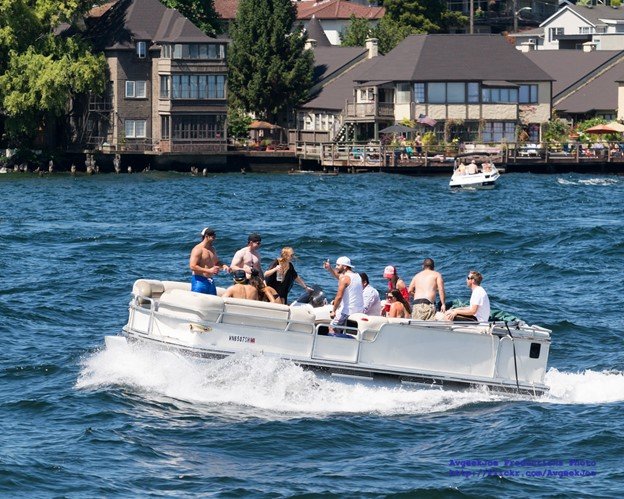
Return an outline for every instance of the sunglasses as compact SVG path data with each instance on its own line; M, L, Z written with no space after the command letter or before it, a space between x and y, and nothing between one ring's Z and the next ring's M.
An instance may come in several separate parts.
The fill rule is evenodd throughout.
M389 295L385 298L390 299L394 299L394 296L393 295Z
M470 276L466 276L468 277L465 279L470 280L474 280L474 277Z

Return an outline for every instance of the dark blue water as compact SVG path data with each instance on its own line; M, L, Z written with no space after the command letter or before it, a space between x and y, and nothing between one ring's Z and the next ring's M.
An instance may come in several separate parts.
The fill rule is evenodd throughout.
M624 178L613 176L544 176L507 174L494 191L452 193L445 177L415 178L377 174L318 177L248 174L197 178L176 174L151 173L146 175L81 177L0 175L0 447L0 494L8 496L218 496L397 497L620 496L624 483L623 437L624 365L622 301L624 261ZM464 277L469 269L481 270L492 304L553 330L547 396L535 399L475 392L446 392L350 385L319 378L289 363L246 355L215 362L202 362L167 353L132 347L104 348L104 336L117 334L125 323L132 282L139 277L187 280L188 253L206 224L218 229L217 250L227 261L254 230L263 234L263 261L266 266L284 244L293 246L299 255L296 267L307 283L318 283L332 296L337 283L321 268L323 259L349 255L359 271L366 271L377 289L383 289L382 269L392 263L406 281L418 270L423 257L432 257L445 278L449 298L469 299Z

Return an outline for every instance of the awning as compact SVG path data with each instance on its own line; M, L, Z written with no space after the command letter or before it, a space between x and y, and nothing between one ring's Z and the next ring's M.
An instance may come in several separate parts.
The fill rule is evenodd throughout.
M491 80L487 81L483 81L482 84L483 87L496 87L513 88L517 88L520 86L519 85L511 82L505 81L500 81Z

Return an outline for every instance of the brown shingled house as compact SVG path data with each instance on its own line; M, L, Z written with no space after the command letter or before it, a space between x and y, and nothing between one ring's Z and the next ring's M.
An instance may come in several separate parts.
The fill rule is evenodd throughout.
M144 150L158 152L188 152L221 151L226 149L226 84L227 80L226 49L227 41L208 37L176 10L167 8L157 0L119 0L103 12L94 12L87 20L88 34L94 39L96 47L104 52L108 64L110 80L107 96L91 97L85 126L81 138L84 145L105 150Z
M378 130L406 119L416 120L424 118L438 122L432 130L443 140L445 122L453 123L453 137L463 141L499 142L504 140L515 141L518 126L530 130L531 140L540 140L540 124L549 120L551 115L552 77L511 45L501 35L411 35L385 56L377 58L375 63L355 81L353 92L344 109L344 123L354 125L357 138L377 138Z

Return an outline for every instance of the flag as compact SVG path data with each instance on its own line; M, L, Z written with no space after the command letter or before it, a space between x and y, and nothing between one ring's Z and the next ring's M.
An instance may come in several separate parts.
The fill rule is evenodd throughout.
M420 114L417 120L418 123L424 124L433 127L437 124L437 121L425 115L421 114Z

